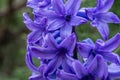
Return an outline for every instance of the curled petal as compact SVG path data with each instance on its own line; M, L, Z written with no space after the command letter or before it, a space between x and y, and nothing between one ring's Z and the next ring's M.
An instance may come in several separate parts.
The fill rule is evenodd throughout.
M27 53L26 56L26 63L29 69L33 72L39 72L37 67L35 67L34 63L33 65L32 57L30 53Z
M54 49L47 48L39 47L30 47L31 51L32 51L32 55L33 55L38 58L41 57L39 58L47 59L51 59L56 56L56 51L58 50Z
M100 48L102 49L101 50L113 51L114 50L120 45L120 33L117 33L116 35L107 41L106 41L104 46Z

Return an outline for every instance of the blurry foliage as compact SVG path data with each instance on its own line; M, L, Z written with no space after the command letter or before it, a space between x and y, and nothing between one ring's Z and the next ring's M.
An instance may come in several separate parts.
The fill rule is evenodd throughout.
M0 80L27 80L28 76L32 74L26 66L25 62L26 44L26 39L28 32L28 31L24 25L23 22L22 13L25 12L30 12L31 14L31 9L25 7L25 4L21 6L17 9L16 9L18 5L22 2L26 1L27 0L4 0L0 0ZM99 34L96 29L90 26L89 23L88 23L80 26L76 28L78 35L79 41L80 41L89 37L90 38L94 41L98 38L101 38ZM109 24L110 28L110 36L108 37L111 37L117 33L118 32L120 32L120 24ZM81 7L94 7L96 4L96 0L81 0L83 1L81 5ZM119 16L120 18L120 10L119 6L120 4L120 0L115 0L115 2L111 10L113 12ZM120 54L120 46L115 52ZM36 60L34 60L37 66L40 63ZM11 5L15 5L13 6L13 9L11 9L10 8L11 6ZM9 8L11 10L9 12ZM11 1L12 1L12 4L11 3ZM8 75L10 76L7 76Z

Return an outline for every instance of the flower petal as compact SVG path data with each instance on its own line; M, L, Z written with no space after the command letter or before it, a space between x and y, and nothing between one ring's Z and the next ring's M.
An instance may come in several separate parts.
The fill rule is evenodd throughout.
M76 41L76 37L74 33L72 34L66 38L60 43L60 47L63 47L67 49L70 54L73 53L74 47L75 49Z
M101 51L99 52L104 58L105 59L110 62L120 65L120 57L116 54L111 52L107 52Z
M26 63L29 69L33 72L39 72L37 67L35 67L33 63L31 54L28 52L26 55Z
M57 71L57 77L61 79L59 80L79 80L76 75L69 73L67 73L62 70L63 71Z
M87 22L88 21L84 18L76 16L72 16L70 23L72 26L77 26L83 23Z
M46 76L50 74L54 73L54 70L55 72L60 65L61 65L62 61L61 57L55 56L48 64L48 65L44 73L45 77Z
M102 21L106 23L117 23L115 24L120 23L120 20L117 15L111 12L107 12L105 13L101 13L97 14L97 18L98 18Z
M110 77L115 79L116 78L120 78L120 66L119 66L115 64L110 64L108 67L109 77L110 75Z
M44 78L40 75L33 75L29 77L29 80L44 80L46 79L42 79Z
M79 79L83 79L81 78L85 76L88 75L88 73L84 66L78 61L77 60L72 63L74 70L76 74Z
M64 27L64 25L65 21L63 19L59 18L55 19L48 25L48 31L53 31L58 29L62 27Z
M60 32L60 36L64 39L69 36L72 32L72 26L68 23L66 23L62 28L61 26Z
M96 55L92 62L91 63L87 68L89 73L90 73L94 76L99 78L101 80L103 79L106 80L106 79L108 76L107 65L105 61L101 55ZM101 66L101 64L102 64L102 65Z
M30 33L27 37L28 39L28 43L34 43L38 41L38 40L42 40L42 36L41 38L42 32L38 30L39 31L34 31Z
M106 41L104 46L100 48L102 49L100 50L112 51L116 49L120 44L120 33L117 33L116 35L107 41Z
M107 12L109 9L110 11L110 9L112 6L114 2L114 0L97 0L97 5L98 3L96 10L99 12Z
M52 4L53 8L58 15L64 15L65 13L65 9L64 5L63 0L52 0Z
M50 48L57 49L58 47L57 43L54 38L53 38L51 34L47 34L45 38L45 43L47 44L48 48Z
M108 38L109 33L109 29L107 24L103 22L99 22L98 27L97 25L97 29L102 37L103 37L103 39L107 40Z
M93 49L93 46L91 44L81 43L77 43L78 50L81 56L85 58L88 58L90 54L89 54L92 49Z
M67 11L68 14L76 15L79 9L81 2L81 0L67 0L66 4L65 2L65 7Z
M30 48L32 52L32 56L33 55L38 58L41 57L39 58L47 59L51 59L56 56L56 51L58 50L54 49L47 48L39 47L35 47L31 46Z

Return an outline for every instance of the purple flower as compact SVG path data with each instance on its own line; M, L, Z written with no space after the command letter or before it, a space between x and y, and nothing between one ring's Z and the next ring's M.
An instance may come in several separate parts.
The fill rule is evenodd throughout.
M75 73L76 74L69 73L62 71L58 71L57 74L58 78L60 78L60 80L106 80L108 76L107 65L102 56L101 55L97 55L90 64L91 65L85 66L78 61L77 60L72 63L73 69Z
M43 37L43 35L44 37L47 32L46 28L47 24L47 19L45 18L38 18L33 21L31 20L27 13L24 13L23 16L24 18L24 22L29 30L32 31L28 36L28 43L34 43L38 41L39 39L40 43L41 45L42 43Z
M72 33L72 30L73 26L77 26L87 21L87 20L81 17L77 16L76 15L79 9L79 8L81 1L82 0L75 0L77 1L71 0L67 0L67 1L64 5L63 0L52 0L51 5L52 3L52 8L53 8L52 10L48 10L44 11L45 10L40 10L40 9L35 11L35 14L47 16L50 20L48 28L49 31L53 31L59 29L60 29L60 34L63 39Z
M76 39L75 34L72 34L66 38L59 44L57 44L57 43L53 37L49 34L45 36L47 36L46 43L47 41L47 46L46 48L42 47L34 47L36 46L31 47L32 55L33 55L38 58L47 59L51 61L49 62L47 68L44 73L46 76L50 73L50 74L54 72L58 67L62 66L62 67L65 71L69 72L70 70L69 66L72 60L70 57L72 54L73 56L73 51L76 43Z
M120 33L117 34L112 38L105 42L100 39L99 38L96 42L96 44L92 44L94 43L89 39L82 42L78 42L78 47L80 55L85 58L91 58L87 60L89 61L93 59L92 58L98 54L102 55L104 58L105 59L110 62L115 63L120 65L120 59L118 55L113 52L112 51L117 48L120 44Z
M118 15L116 15L112 12L108 12L112 5L113 5L114 1L115 0L97 0L97 7L94 8L90 8L86 9L86 12L88 17L91 21L91 26L96 27L100 34L105 40L108 39L109 31L108 24L106 23L120 23L120 19L116 16Z

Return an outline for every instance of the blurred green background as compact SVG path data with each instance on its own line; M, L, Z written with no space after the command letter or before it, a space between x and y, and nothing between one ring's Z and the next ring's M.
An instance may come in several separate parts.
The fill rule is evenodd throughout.
M25 26L23 22L22 14L23 12L27 12L31 13L31 9L26 7L25 8L26 2L26 0L0 0L0 80L27 80L28 76L31 74L29 70L26 66L25 62L26 44L26 39L27 35L29 32L27 28ZM79 36L79 40L81 40L90 37L88 38L92 38L94 41L98 38L101 38L96 29L91 27L90 28L89 22L88 24L84 24L77 28L77 32ZM109 24L110 28L110 36L108 37L111 37L117 33L118 32L120 32L120 24ZM115 2L111 10L109 10L115 13L120 17L120 0L115 0ZM86 7L95 6L96 0L83 0L81 7ZM120 48L119 48L114 51L120 54Z

